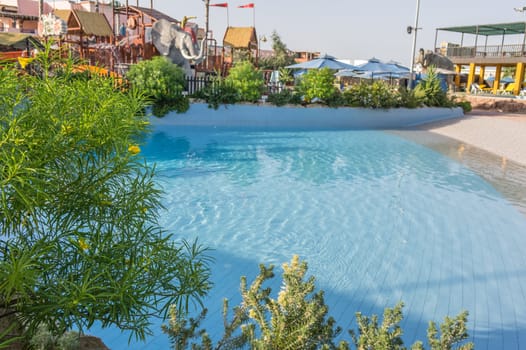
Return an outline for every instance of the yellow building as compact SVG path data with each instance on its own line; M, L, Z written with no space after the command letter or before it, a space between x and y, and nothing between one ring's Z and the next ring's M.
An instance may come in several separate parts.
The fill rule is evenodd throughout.
M468 68L466 87L470 87L473 83L484 84L485 72L490 69L494 72L494 81L491 88L486 88L488 92L497 93L505 92L517 95L525 88L526 42L526 22L513 22L511 23L459 26L436 29L435 44L435 52L445 55L455 64L457 73L460 73L463 69ZM447 43L437 47L438 36L440 32L456 33L460 35L459 41L454 43ZM507 67L512 68L508 70L513 72L513 80L504 91L501 82L502 74ZM455 85L460 89L460 75L457 74ZM464 44L467 39L475 40L471 45ZM487 44L490 39L493 44Z

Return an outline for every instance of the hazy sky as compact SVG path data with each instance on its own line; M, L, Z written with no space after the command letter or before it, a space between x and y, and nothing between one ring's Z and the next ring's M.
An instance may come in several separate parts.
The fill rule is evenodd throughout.
M366 0L359 1L340 0L210 0L211 4L228 2L229 26L253 26L253 9L238 8L239 5L255 3L255 24L258 35L268 37L275 30L289 49L297 51L317 51L329 54L342 59L368 59L372 57L409 64L412 46L412 35L407 34L406 27L414 25L416 10L416 0ZM436 28L463 25L488 24L526 21L526 13L515 12L514 8L526 6L526 0L420 0L419 27L417 38L417 48L431 49L434 45ZM153 0L155 8L177 19L187 16L197 16L196 22L203 27L205 23L205 9L203 0ZM210 7L210 27L215 38L221 43L227 26L227 9L219 7ZM448 35L444 32L439 32L438 41L460 42L461 34ZM465 36L464 45L474 44L474 36ZM522 37L515 37L505 43L522 43ZM150 0L140 0L139 5L149 7ZM270 48L270 43L262 44L263 49ZM502 37L492 39L499 45ZM129 0L130 5L136 4L136 0Z

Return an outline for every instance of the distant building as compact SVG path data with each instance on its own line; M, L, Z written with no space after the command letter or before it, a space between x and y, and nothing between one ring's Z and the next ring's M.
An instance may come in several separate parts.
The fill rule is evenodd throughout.
M39 6L39 2L36 0L0 0L0 32L21 33L36 34L38 26ZM54 9L48 4L44 2L44 12L48 13Z
M437 28L435 39L435 52L447 57L454 63L456 70L455 84L456 88L468 91L473 84L484 84L485 79L493 76L494 82L488 91L495 94L506 93L517 95L526 87L524 83L526 67L526 22L513 22L509 23L474 25L454 27ZM459 33L459 41L455 43L443 42L438 46L438 32ZM506 68L514 71L512 83L501 82ZM469 36L474 39L473 43L467 44L465 39ZM461 79L461 73L467 72L467 79ZM511 85L511 88L504 89L504 85ZM488 44L488 39L492 39L493 44ZM514 43L509 43L512 39Z
M312 60L313 59L320 57L321 53L320 52L300 51L293 51L294 57L296 63L300 63Z

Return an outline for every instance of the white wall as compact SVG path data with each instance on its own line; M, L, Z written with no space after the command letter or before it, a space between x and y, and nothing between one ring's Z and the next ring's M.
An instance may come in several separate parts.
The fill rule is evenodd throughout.
M271 129L288 128L321 129L388 129L409 127L436 121L463 117L463 112L461 108L427 108L409 109L403 108L386 110L376 109L351 108L303 107L279 107L267 105L234 105L220 106L218 110L210 109L205 103L194 103L186 113L178 114L173 112L162 118L152 118L154 124L181 125L223 127L258 127Z

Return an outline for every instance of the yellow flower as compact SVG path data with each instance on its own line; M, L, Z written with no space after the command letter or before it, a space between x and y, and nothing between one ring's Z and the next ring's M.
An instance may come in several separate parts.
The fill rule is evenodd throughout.
M139 146L137 145L130 145L128 148L128 152L129 152L134 155L139 154L141 150Z
M61 132L64 134L68 134L72 132L73 131L73 127L69 125L66 125L62 124L61 127Z
M79 238L78 242L79 246L82 250L88 250L89 246L89 244L83 239L85 238Z
M253 319L256 319L257 315L255 310L254 309L250 309L249 312L249 317Z

